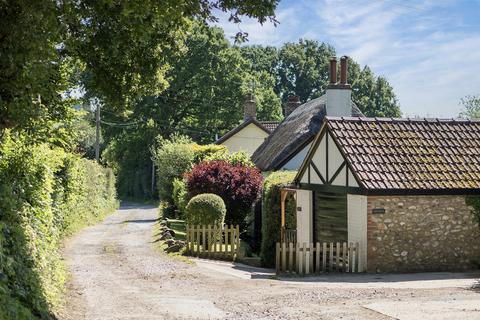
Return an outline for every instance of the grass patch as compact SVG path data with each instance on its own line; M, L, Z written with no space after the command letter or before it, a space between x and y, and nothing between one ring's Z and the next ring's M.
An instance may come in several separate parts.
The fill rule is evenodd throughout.
M153 234L152 234L154 249L161 254L167 255L179 261L189 264L194 264L194 262L184 255L185 249L181 250L180 252L172 253L167 253L164 251L167 247L166 243L160 239L161 235L161 231L160 220L158 220L154 225L152 229ZM181 234L181 226L178 231L174 229L177 235ZM184 229L183 234L184 240L185 236L185 224L183 223ZM178 236L176 236L176 239L183 239ZM177 221L182 221L181 219ZM181 223L178 224L181 225Z
M174 231L175 233L175 239L182 240L186 240L186 224L184 220L176 219L167 219L168 225L168 227Z

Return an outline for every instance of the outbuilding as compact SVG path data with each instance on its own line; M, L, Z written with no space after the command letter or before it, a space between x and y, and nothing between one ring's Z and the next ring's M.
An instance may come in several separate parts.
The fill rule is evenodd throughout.
M462 270L478 267L480 263L480 231L478 218L470 204L469 199L480 195L480 121L466 120L368 118L359 117L326 117L298 172L295 182L297 205L297 243L336 242L358 243L358 271L379 272L396 272Z

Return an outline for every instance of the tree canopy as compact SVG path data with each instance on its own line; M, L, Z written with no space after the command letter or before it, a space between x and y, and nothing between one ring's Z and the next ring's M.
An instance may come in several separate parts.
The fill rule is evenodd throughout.
M185 31L193 19L206 23L217 19L215 15L222 11L230 15L232 21L239 22L242 15L255 18L262 23L268 20L275 21L274 11L278 0L245 1L229 0L171 0L158 2L153 0L59 0L32 1L24 0L7 0L0 3L0 99L0 131L9 128L26 130L43 139L53 136L68 118L71 104L67 99L69 90L77 87L85 92L85 97L95 96L116 110L122 111L130 107L146 95L158 94L169 86L166 74L171 68L166 58L178 53L184 45ZM245 34L239 33L238 38L245 38Z
M470 95L465 97L460 100L460 104L463 106L463 110L460 114L459 116L463 118L480 118L480 96Z
M239 49L243 57L250 61L254 72L268 72L275 80L274 91L281 97L282 101L286 101L289 95L298 95L303 103L324 94L329 80L329 59L336 54L335 49L327 44L312 40L301 39L296 43L287 43L278 49L270 46L243 46ZM353 93L352 97L354 101L366 116L400 117L400 111L398 102L391 86L385 78L375 76L368 66L362 67L350 58L348 69L349 82L352 86Z

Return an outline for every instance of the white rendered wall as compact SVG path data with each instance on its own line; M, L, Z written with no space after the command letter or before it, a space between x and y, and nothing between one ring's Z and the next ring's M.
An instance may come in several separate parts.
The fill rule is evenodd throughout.
M297 243L305 243L310 244L313 240L312 211L312 191L306 190L297 189L296 194L297 210L296 214L297 218Z
M268 136L268 133L256 126L256 125L252 123L247 126L222 143L221 144L226 146L230 152L244 151L251 155L255 152L255 151L265 140Z
M348 242L359 242L359 271L362 272L366 271L367 267L367 196L360 195L356 195L348 194L347 197L348 223Z

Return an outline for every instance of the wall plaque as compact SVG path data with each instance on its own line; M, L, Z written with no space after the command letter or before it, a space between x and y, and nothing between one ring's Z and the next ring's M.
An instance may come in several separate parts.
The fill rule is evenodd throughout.
M385 214L386 211L385 208L373 208L372 210L372 214Z

